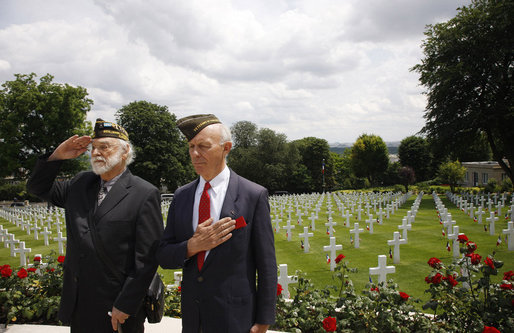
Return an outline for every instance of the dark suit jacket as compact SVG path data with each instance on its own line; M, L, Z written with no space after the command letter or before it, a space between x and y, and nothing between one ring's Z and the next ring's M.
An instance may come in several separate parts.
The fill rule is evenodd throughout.
M203 333L216 332L248 332L254 323L267 324L274 323L275 315L277 284L277 270L274 246L274 236L271 226L267 189L247 180L231 171L229 184L220 217L244 218L247 225L232 232L232 237L226 242L211 250L200 273L197 269L196 255L186 261L187 241L193 236L192 217L195 190L199 179L178 189L171 204L164 235L157 252L157 258L160 265L168 269L183 268L182 293L182 316L183 332L198 332L200 323Z
M54 181L62 162L58 161L47 162L45 157L41 157L37 163L32 175L27 184L28 191L66 210L66 233L67 237L63 287L59 319L64 323L69 324L73 321L73 326L79 326L84 332L104 332L106 322L110 325L110 319L107 314L113 306L134 317L141 308L142 300L158 266L155 260L155 251L163 231L159 192L154 186L140 178L132 175L128 169L122 175L110 190L102 203L95 211L95 206L100 184L100 177L92 172L81 172L69 181ZM92 219L106 253L116 267L126 278L123 284L117 280L96 254L92 241L87 219Z

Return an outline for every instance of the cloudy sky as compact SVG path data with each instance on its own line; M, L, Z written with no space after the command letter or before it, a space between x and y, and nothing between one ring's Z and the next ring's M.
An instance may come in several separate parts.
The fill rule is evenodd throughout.
M422 58L421 45L426 24L442 22L456 15L458 7L470 4L469 0L159 0L0 0L0 82L14 79L14 73L35 73L40 77L49 72L55 77L54 81L85 87L95 103L87 119L115 120L114 111L135 100L144 100L168 107L178 118L197 113L214 113L224 122L230 125L237 121L248 120L286 135L290 141L312 135L331 142L353 142L363 133L380 135L385 141L398 141L419 131L424 124L423 113L426 101L418 82L418 74L408 70Z

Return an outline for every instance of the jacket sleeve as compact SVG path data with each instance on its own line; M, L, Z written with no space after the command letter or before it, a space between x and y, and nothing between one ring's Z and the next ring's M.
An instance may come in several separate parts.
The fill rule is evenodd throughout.
M59 207L64 207L67 194L67 190L69 186L69 181L54 181L59 171L63 161L59 160L50 162L46 160L50 154L46 154L38 158L33 171L27 183L27 188L28 192Z
M137 214L135 236L134 270L130 272L119 294L114 303L116 308L130 315L136 315L138 310L155 273L158 267L155 257L156 250L163 231L163 225L160 204L160 196L157 189L153 188L145 197Z
M263 190L260 194L254 215L255 217L252 233L252 242L254 249L257 270L258 274L257 289L256 323L261 324L273 324L275 321L276 295L277 291L277 268L274 243L274 236L271 224L270 209L268 199L267 191Z
M156 257L159 264L162 268L169 269L173 269L182 268L187 260L187 245L188 239L182 240L177 239L177 228L179 227L176 222L176 202L178 195L176 195L170 206L168 214L166 227L158 249Z

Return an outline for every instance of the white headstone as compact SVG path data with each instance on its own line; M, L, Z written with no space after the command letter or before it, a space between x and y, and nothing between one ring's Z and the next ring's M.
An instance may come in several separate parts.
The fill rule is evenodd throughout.
M507 235L508 250L513 252L514 248L514 223L513 221L509 221L511 222L508 222L508 226L507 229L503 229L502 233Z
M354 243L354 248L359 248L360 246L360 239L359 234L365 231L361 228L359 228L359 223L354 223L354 229L352 229L351 228L350 233L353 233L355 238Z
M21 241L18 248L14 250L15 253L19 253L20 255L20 266L21 266L25 267L27 264L26 254L31 252L31 248L25 248L25 242L23 241Z
M395 267L393 266L387 266L387 259L386 255L378 255L378 267L369 268L369 274L372 275L378 275L378 285L382 282L386 283L386 280L387 274L395 273Z
M293 283L297 283L299 277L295 276L288 276L287 268L287 264L280 264L279 266L279 270L280 274L278 278L278 282L282 287L283 289L282 294L283 292L285 298L288 299L290 298L290 293L288 288L289 284Z
M393 251L393 263L397 265L400 261L400 245L402 244L406 244L408 240L400 238L400 233L398 232L394 232L393 235L393 240L389 240L388 239L387 244L391 246L392 245L394 246Z
M335 237L330 237L330 245L326 246L323 247L323 250L327 252L327 251L330 252L330 270L333 271L334 271L336 265L335 261L336 257L336 250L342 250L342 245L336 245L336 241Z
M314 236L314 234L308 232L309 227L304 227L304 232L298 235L304 239L303 248L304 246L304 253L308 253L310 248L309 239L309 238Z

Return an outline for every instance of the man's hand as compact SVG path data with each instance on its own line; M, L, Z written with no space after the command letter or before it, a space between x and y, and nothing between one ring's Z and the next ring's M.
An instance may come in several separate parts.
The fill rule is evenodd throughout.
M122 324L126 321L125 320L129 318L129 315L119 310L113 306L111 314L111 322L113 330L116 331L118 330L118 323Z
M78 137L78 135L74 135L66 140L60 144L48 159L48 161L59 160L72 159L77 157L84 153L87 149L88 145L90 144L92 140L90 136L84 136Z
M187 245L187 258L191 257L199 252L210 250L227 241L232 236L231 231L235 229L235 225L236 221L231 219L230 217L226 217L213 224L213 219L211 218L198 225L197 229L192 238L189 239Z
M255 323L250 330L250 333L263 333L267 332L268 329L270 325L259 324Z

